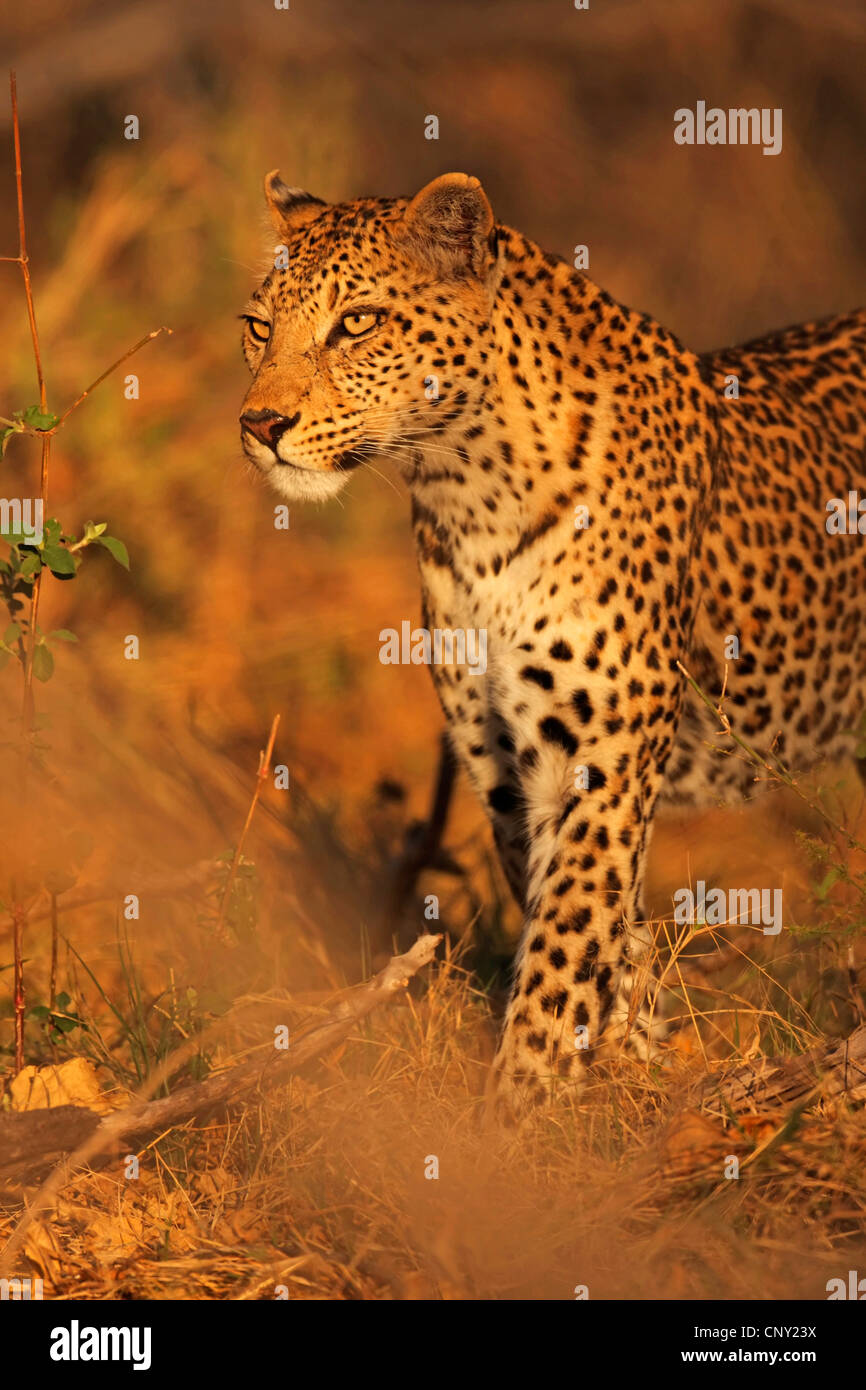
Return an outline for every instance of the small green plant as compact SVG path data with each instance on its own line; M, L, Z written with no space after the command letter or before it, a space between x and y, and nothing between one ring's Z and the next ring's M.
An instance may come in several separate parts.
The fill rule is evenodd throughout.
M208 891L205 909L198 914L198 922L203 927L214 931L218 939L250 943L255 935L258 913L258 882L255 864L241 854L236 861L233 851L228 851L219 857L214 881Z
M67 992L61 992L57 997L52 1007L45 1005L34 1006L27 1012L27 1017L39 1022L44 1026L46 1036L50 1044L55 1045L62 1041L66 1035L78 1028L83 1030L87 1028L86 1022L73 1011L73 1001Z
M0 261L18 265L22 276L40 402L0 416L0 459L13 435L34 436L41 442L39 498L0 498L0 539L6 542L7 553L0 556L0 598L7 615L0 639L0 669L14 658L20 663L22 685L20 783L16 790L17 801L26 817L29 766L38 751L34 737L37 726L32 682L50 680L54 670L54 649L57 643L78 640L66 628L44 633L38 621L42 588L47 574L64 583L76 578L84 550L95 545L107 549L116 561L128 569L129 559L123 542L107 534L107 523L87 522L78 538L56 518L46 519L52 438L96 387L146 343L168 329L154 329L120 357L59 414L49 409L38 333L28 251L22 187L22 166L16 80L12 71L10 81L19 238L18 255L0 257ZM28 912L25 898L31 896L14 877L10 886L14 966L15 1071L24 1066L25 997L23 963L23 935ZM13 492L27 491L16 485Z
M172 973L168 986L152 996L148 995L124 925L119 923L117 931L117 959L123 987L120 997L112 997L91 967L71 943L67 943L72 954L95 988L110 1014L110 1033L106 1034L105 1025L90 1011L86 1020L69 1013L68 1018L83 1029L79 1050L97 1066L105 1068L123 1087L139 1087L164 1065L178 1045L178 1039L187 1044L206 1031L208 1020L195 988L178 989ZM211 1055L202 1047L197 1049L160 1083L159 1094L167 1096L175 1083L191 1079L202 1080L210 1073ZM58 996L56 1013L66 996Z
M86 522L81 539L63 532L59 521L50 518L44 525L41 540L19 533L0 532L9 549L8 557L0 559L0 597L7 610L9 621L0 640L0 670L15 656L25 672L28 652L32 651L32 676L43 683L50 679L54 671L53 645L57 642L77 642L77 636L67 629L57 629L45 634L37 624L31 631L31 619L34 609L34 586L45 569L59 579L75 578L84 548L96 544L102 546L125 568L130 568L125 544L114 537L106 535L107 523Z

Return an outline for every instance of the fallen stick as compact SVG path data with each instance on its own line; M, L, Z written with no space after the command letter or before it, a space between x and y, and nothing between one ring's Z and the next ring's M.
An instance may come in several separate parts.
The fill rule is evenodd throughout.
M132 1104L105 1117L87 1109L69 1106L48 1110L24 1112L0 1117L0 1181L32 1173L39 1161L75 1146L74 1151L61 1159L32 1201L0 1255L0 1273L10 1266L11 1258L20 1247L29 1226L49 1206L73 1172L105 1156L107 1150L131 1146L165 1130L219 1112L261 1087L274 1086L345 1039L358 1021L408 986L409 980L433 959L442 935L422 935L405 954L394 957L372 980L347 992L321 1022L311 1027L284 1053L270 1048L268 1059L252 1058L198 1083L191 1083L159 1101L147 1100L179 1063L179 1054L192 1050L190 1043L166 1060Z
M861 1025L847 1039L817 1045L802 1055L787 1059L768 1058L740 1065L729 1072L715 1075L702 1085L702 1094L706 1104L715 1099L721 1101L725 1112L772 1106L787 1106L824 1096L846 1094L855 1100L866 1100L866 1025Z

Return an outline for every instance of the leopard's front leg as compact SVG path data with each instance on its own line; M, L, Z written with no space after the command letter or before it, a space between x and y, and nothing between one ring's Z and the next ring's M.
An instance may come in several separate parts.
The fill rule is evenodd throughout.
M529 811L530 858L528 903L512 995L495 1061L492 1088L498 1107L514 1111L551 1088L555 1076L580 1075L611 1013L627 952L626 926L641 920L641 892L652 817L677 711L678 690L674 677L655 682L656 699L647 705L648 686L636 675L630 680L631 700L611 719L608 681L571 682L566 702L559 677L544 701L527 692L514 709L510 723L520 732L519 762L525 770L523 796Z

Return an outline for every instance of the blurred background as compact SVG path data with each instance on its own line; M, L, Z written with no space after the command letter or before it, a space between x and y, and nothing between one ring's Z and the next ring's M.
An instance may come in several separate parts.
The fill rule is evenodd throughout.
M42 627L73 629L80 643L60 649L55 677L36 693L44 731L45 854L72 830L90 835L80 882L109 883L120 894L235 845L273 715L282 715L275 760L291 769L290 792L268 788L246 852L260 865L273 941L267 971L297 954L300 920L313 975L358 976L383 864L397 851L408 821L425 814L442 720L426 670L378 663L378 631L420 617L405 490L372 474L357 476L339 506L292 510L289 531L274 530L274 499L242 461L236 417L246 386L237 318L271 248L260 185L268 169L328 200L411 193L441 171L463 170L481 177L498 217L566 258L578 242L590 247L589 275L619 299L653 314L698 351L855 306L866 300L866 188L862 156L866 114L866 17L860 0L594 0L585 12L562 0L438 0L432 7L384 0L295 0L283 11L266 0L140 0L120 6L93 0L41 0L5 9L0 70L17 69L29 245L49 405L57 411L149 329L171 327L93 393L54 440L49 511L76 533L86 519L104 521L130 548L129 574L103 553L87 555L76 583L45 582ZM796 883L804 868L772 813L746 810L675 825L656 840L652 891L663 908L670 885L707 877L739 842L736 883ZM680 147L673 142L673 111L696 104L783 108L783 153L767 158L755 147ZM517 926L490 860L487 829L463 786L448 841L463 863L481 866L474 887L449 878L462 922L498 903L504 930ZM0 264L1 415L38 400L19 270ZM145 909L137 948L184 976L218 949L192 909L177 900ZM0 94L0 253L17 251L13 152L8 101ZM14 437L1 466L3 496L37 495L38 441ZM90 964L111 980L116 909L78 913ZM8 879L20 809L4 778L0 878ZM20 697L15 663L0 673L0 697L12 724ZM30 935L34 997L44 988L44 924ZM123 659L126 635L139 636L140 660ZM139 376L139 400L124 399L124 375ZM0 973L5 1031L10 1008L9 973ZM438 116L439 140L425 140L425 117ZM123 138L128 115L139 118L140 139Z

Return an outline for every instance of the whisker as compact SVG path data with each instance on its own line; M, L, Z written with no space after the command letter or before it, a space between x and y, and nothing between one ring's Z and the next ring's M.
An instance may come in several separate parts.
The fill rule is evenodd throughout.
M364 466L371 472L381 479L393 490L398 497L402 496L399 490L393 480L379 470L374 467L371 463L367 462Z

